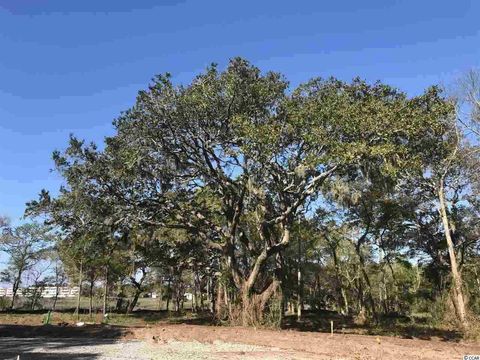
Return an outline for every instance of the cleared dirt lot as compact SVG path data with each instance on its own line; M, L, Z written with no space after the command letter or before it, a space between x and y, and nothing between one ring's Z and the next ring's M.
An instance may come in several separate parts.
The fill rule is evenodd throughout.
M86 339L64 338L43 338L0 338L0 359L16 359L19 355L21 360L29 359L30 360L58 359L81 360L87 359L110 360L117 359L121 360L132 359L144 360L155 359L179 360L188 359L293 359L301 359L302 355L289 352L285 350L241 344L218 342L211 344L206 344L195 341L183 342L173 340L160 344L136 340Z
M151 328L137 329L133 332L136 338L153 339L159 343L174 339L178 341L190 341L194 340L206 343L213 343L219 340L226 342L234 342L276 348L290 352L299 358L332 359L436 359L462 359L464 354L480 354L480 344L434 340L403 339L391 337L334 334L333 336L323 333L291 331L257 330L248 328L230 327L212 327L192 325L169 325L163 327L159 326Z
M108 327L97 325L86 326L79 328L71 326L44 326L0 325L0 359L16 359L17 354L22 359L196 359L344 359L460 359L466 354L480 354L480 344L437 340L404 339L391 337L333 334L294 331L256 330L251 328L161 324L147 327Z

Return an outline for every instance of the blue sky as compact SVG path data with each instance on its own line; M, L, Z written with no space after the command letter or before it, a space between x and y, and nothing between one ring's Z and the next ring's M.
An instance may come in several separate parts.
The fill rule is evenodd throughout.
M480 2L470 1L258 1L195 1L55 0L0 0L0 214L9 215L16 223L23 212L25 202L34 198L42 187L55 191L61 180L52 172L51 151L65 147L69 132L96 142L113 133L111 122L120 112L133 104L137 91L145 87L154 74L171 72L177 82L187 82L212 61L224 66L232 56L244 56L263 69L281 71L295 85L314 76L336 76L343 79L350 79L357 75L371 81L381 80L399 87L412 95L435 83L448 83L461 72L480 65Z

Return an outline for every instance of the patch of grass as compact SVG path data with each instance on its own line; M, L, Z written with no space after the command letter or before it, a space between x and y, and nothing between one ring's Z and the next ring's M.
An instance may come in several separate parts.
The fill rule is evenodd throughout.
M385 316L376 323L357 324L354 320L352 316L344 316L335 312L325 311L308 311L304 313L302 321L298 322L295 315L287 315L283 327L289 329L294 329L302 331L311 331L330 332L330 321L334 322L334 330L336 333L368 335L391 336L406 338L415 338L427 340L435 338L450 341L458 341L462 339L463 335L461 331L444 327L431 325L424 316Z
M143 310L135 311L131 314L115 313L108 313L108 317L106 321L102 313L96 313L91 316L83 308L78 319L76 314L72 311L56 311L51 313L50 325L68 324L72 325L79 321L89 324L99 324L106 323L113 326L136 327L151 325L162 322L175 324L179 323L198 324L212 324L212 319L210 313L195 314L190 311L184 311L180 313L163 311L149 311ZM33 312L18 310L14 312L4 312L0 313L0 324L19 325L42 325L48 310L38 310Z
M139 298L136 309L153 311L166 310L166 302L159 299L147 298ZM55 309L58 311L71 311L75 309L77 304L77 298L58 298ZM37 304L34 311L44 311L52 308L54 300L53 298L40 298ZM99 296L95 296L92 300L92 308L95 313L101 311L103 308L103 297ZM31 311L28 303L24 297L17 298L15 308L19 310ZM89 297L82 296L80 300L80 307L86 311L90 305L90 301ZM10 298L0 297L4 302L3 307L0 303L0 309L6 310L11 300ZM107 305L108 309L114 309L116 306L116 301L114 298L110 298ZM184 303L184 305L187 310L191 307L191 302ZM171 310L173 305L170 301L170 308Z

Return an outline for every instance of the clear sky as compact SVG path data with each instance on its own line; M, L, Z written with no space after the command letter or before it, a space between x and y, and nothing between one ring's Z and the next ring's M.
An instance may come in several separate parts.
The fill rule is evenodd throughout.
M435 83L448 83L460 72L480 65L480 1L392 1L299 1L219 1L141 0L0 0L0 212L17 221L23 213L25 202L35 197L41 188L56 190L61 182L51 171L51 151L65 147L69 132L100 143L104 136L114 133L110 122L121 112L133 104L137 91L145 87L154 74L171 72L177 82L186 82L212 61L224 66L233 55L245 57L263 69L282 71L294 85L315 76L336 76L346 80L358 75L371 81L381 80L399 87L412 95Z

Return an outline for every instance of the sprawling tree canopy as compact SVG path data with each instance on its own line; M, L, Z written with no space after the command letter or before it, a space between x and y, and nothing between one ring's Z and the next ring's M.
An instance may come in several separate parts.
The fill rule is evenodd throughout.
M117 254L120 259L129 248L135 266L128 277L139 290L137 271L168 266L176 249L182 249L183 260L190 265L213 261L207 274L223 273L215 285L235 288L228 316L249 325L262 322L265 315L291 296L292 266L302 267L289 245L302 239L312 247L320 246L333 260L336 289L333 293L347 313L351 304L348 292L355 288L361 301L360 312L368 302L372 316L377 312L370 265L374 246L381 251L383 264L393 271L400 251L409 247L428 250L425 246L431 231L419 206L422 191L432 190L440 200L441 218L448 223L451 209L441 204L445 199L445 182L451 171L452 157L460 143L454 140L455 104L444 97L437 87L428 88L421 96L412 97L381 82L370 84L358 78L348 83L334 78L311 80L292 89L282 74L271 72L264 73L244 59L234 58L223 72L213 64L187 85L175 85L168 74L157 76L146 90L139 92L135 105L115 120L116 135L106 139L104 150L72 138L68 150L54 154L57 169L67 182L55 199L46 192L29 205L29 214L44 214L61 229L64 241L73 249L96 248L99 254ZM353 278L340 251L355 257L355 269L361 276ZM385 312L393 307L383 298ZM412 235L413 224L418 225L419 233ZM406 190L414 186L418 197ZM196 249L192 255L185 248Z

